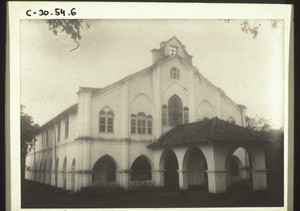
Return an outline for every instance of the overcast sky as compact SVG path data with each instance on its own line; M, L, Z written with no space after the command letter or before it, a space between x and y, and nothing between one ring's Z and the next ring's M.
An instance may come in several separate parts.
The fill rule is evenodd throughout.
M189 54L193 56L193 64L199 69L200 73L218 87L222 88L229 97L238 104L244 104L247 108L247 115L251 117L259 116L269 120L273 127L278 128L283 127L283 35L282 22L277 22L277 27L273 29L270 21L264 20L256 20L251 22L252 26L259 26L259 32L255 40L251 35L241 31L241 20L233 20L228 23L220 20L84 20L91 24L90 29L83 28L81 34L80 47L74 51L69 51L77 45L70 38L63 34L56 36L49 30L45 20L21 20L21 102L25 107L25 112L32 116L35 122L41 125L70 106L77 102L77 93L79 86L98 87L104 87L152 64L152 55L150 51L154 48L159 48L159 43L167 40L175 35L186 47Z

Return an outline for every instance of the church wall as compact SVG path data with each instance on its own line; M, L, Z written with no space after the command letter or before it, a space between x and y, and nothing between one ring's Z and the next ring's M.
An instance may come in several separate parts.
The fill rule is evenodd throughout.
M103 156L107 155L111 157L115 163L117 170L123 170L122 162L123 158L123 150L122 145L123 145L122 141L116 140L106 140L104 141L99 141L91 142L90 145L90 151L89 156L90 160L89 165L87 168L92 169L97 161L103 157Z
M217 90L214 88L199 76L196 81L196 106L197 120L202 120L204 116L205 117L211 118L217 116Z
M230 117L234 118L235 121L237 125L242 125L242 114L240 110L237 106L235 106L228 102L228 100L224 99L224 96L222 99L222 113L223 119L227 121Z
M122 101L123 97L122 86L118 86L118 87L112 89L100 95L93 98L92 97L91 104L91 136L94 137L115 138L122 138L123 125L127 125L121 120L123 120L123 116ZM108 107L113 111L114 115L114 132L112 133L99 133L99 113L104 107ZM115 100L118 99L120 100Z
M132 104L138 96L142 94L148 99L151 104L153 100L153 95L152 78L152 74L146 74L141 77L136 78L130 81L128 85L128 93L129 105L133 105ZM131 106L130 106L129 110L133 112L139 112L141 111L140 109L142 108L135 108ZM145 109L149 109L146 111L153 112L152 111L152 106L150 105ZM143 111L143 112L147 112L145 111Z
M130 154L129 161L129 167L130 169L133 163L138 157L143 155L143 156L147 157L148 160L149 158L149 164L151 165L152 169L156 167L153 166L154 155L153 150L152 150L146 147L151 143L147 141L144 142L131 142L129 148L129 156Z
M128 87L128 128L129 138L134 140L153 139L153 132L152 130L152 134L139 134L135 133L135 134L131 133L131 121L130 117L132 114L136 115L140 112L144 112L146 116L151 115L153 120L157 118L155 114L155 107L153 97L153 90L155 89L152 84L152 74L148 74L138 78L131 81L129 82ZM153 128L154 121L152 121L152 126Z
M180 97L183 102L183 106L189 106L188 103L189 88L190 84L189 77L189 71L188 67L179 62L179 61L175 59L161 66L161 76L162 104L166 104L167 106L169 98L173 95L176 94ZM179 79L172 79L170 76L170 69L174 67L175 67L179 69L180 73Z
M70 141L74 141L74 139L78 137L77 118L77 113L72 113L74 114L69 115L69 136L68 140Z

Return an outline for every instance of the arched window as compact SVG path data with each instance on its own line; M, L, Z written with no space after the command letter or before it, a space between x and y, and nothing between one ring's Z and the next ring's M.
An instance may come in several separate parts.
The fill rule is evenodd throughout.
M105 132L105 128L106 116L106 112L102 110L101 110L99 114L99 132Z
M133 114L131 116L131 133L134 134L152 134L152 126L153 128L152 121L153 119L151 115L146 116L146 114L142 112L139 112L137 115Z
M178 80L180 75L180 72L178 68L174 67L172 69L171 67L170 73L170 77L171 79L175 79Z
M184 124L190 123L189 122L189 108L188 107L184 107L183 111L184 109Z
M114 118L114 115L112 111L109 111L107 114L107 123L108 121L107 128L107 132L111 132L109 133L113 132L113 124L114 120L113 122Z
M147 128L148 132L147 130L148 134L152 134L152 117L153 116L149 115L147 117Z
M102 109L99 113L99 132L104 133L113 133L114 129L114 114L110 109L106 108L104 109Z
M173 95L169 100L168 102L169 114L169 124L170 126L174 126L181 125L183 123L182 118L182 110L183 104L181 100L177 95Z
M168 125L168 118L167 120L168 116L167 105L163 105L162 108L162 124L164 125Z
M139 112L141 113L138 113L137 117L138 129L138 134L145 134L146 132L146 116L143 112Z
M227 121L230 123L235 125L236 123L233 117L229 117Z
M200 121L209 120L209 118L208 117L203 117L201 120L201 118L197 120Z

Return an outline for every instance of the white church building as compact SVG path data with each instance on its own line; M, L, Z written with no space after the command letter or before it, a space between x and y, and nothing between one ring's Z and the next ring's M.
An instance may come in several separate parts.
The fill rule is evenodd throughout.
M80 87L78 93L78 102L56 116L41 127L34 146L26 157L26 179L74 191L78 191L86 187L136 189L158 187L185 189L193 187L204 187L211 193L220 193L225 192L237 181L247 181L255 191L267 189L264 147L266 140L245 128L246 107L233 102L222 90L206 79L192 63L193 57L188 54L184 45L175 37L161 43L159 48L152 50L153 61L152 65L103 88Z

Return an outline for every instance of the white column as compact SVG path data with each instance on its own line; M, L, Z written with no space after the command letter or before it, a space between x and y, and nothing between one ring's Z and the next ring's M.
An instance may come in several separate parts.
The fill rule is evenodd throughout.
M177 170L179 177L179 188L184 190L188 189L188 175L187 166L187 162L184 161L186 152L187 151L187 147L182 147L184 148L175 148L174 151L176 155L178 162L178 172Z
M165 170L152 170L152 179L155 183L155 186L158 187L164 187L164 176Z
M266 174L267 170L265 169L259 169L257 170L252 170L251 173L252 171L252 176L253 190L267 190L267 181Z
M226 192L227 184L227 172L225 169L225 165L224 159L226 159L227 151L226 147L223 145L217 145L212 144L205 146L201 146L201 149L206 157L208 169L206 172L207 172L208 180L208 188L210 193L221 193Z
M129 138L130 123L129 116L129 112L128 93L128 82L126 82L123 86L123 118L123 138Z
M225 171L209 171L208 169L207 173L208 177L208 188L210 193L222 193L226 192L226 188L227 184L226 176L227 172Z
M179 188L182 190L187 190L188 188L188 171L178 170L179 180Z
M86 136L86 137L90 136L90 115L91 117L90 111L92 91L90 88L84 88L80 87L80 88L77 94L78 94L78 117L77 115L78 121L78 136L81 137Z
M153 128L153 133L155 138L159 138L162 132L162 115L161 111L162 107L162 101L161 79L161 69L158 67L154 69L153 74L153 81L152 85L153 97L153 104L155 105L153 109L154 111L154 116L153 123L154 121Z
M239 105L237 106L241 109L241 113L242 125L244 127L246 127L246 113L247 107L243 105Z
M120 184L122 188L128 189L129 187L130 176L129 157L129 143L127 139L124 139L123 146L122 144L123 150L122 155L123 153L122 165L121 169L118 173L120 174Z
M117 173L120 175L120 186L124 188L126 190L127 190L131 187L129 187L130 175L130 171L128 170L123 170Z
M195 73L193 69L189 70L189 76L190 84L188 96L189 96L189 122L195 122L197 121L196 112L196 101L195 84Z

